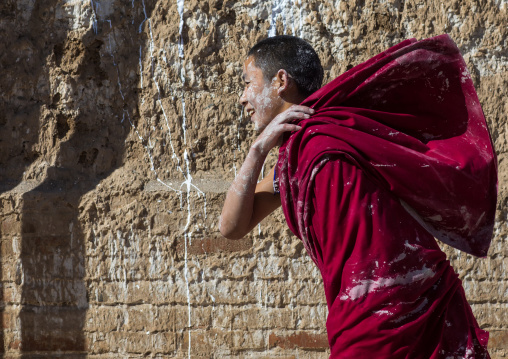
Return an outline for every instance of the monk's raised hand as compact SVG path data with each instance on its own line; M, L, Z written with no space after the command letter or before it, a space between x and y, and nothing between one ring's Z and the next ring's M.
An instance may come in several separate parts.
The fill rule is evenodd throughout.
M306 119L316 112L315 110L309 107L300 105L293 105L275 117L265 128L253 144L252 147L258 150L261 154L266 155L272 148L276 146L281 136L284 132L301 130L301 126L294 124L288 123L289 121L297 119Z

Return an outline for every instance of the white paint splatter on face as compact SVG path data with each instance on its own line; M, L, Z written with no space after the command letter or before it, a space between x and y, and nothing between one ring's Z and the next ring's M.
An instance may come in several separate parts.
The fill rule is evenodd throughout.
M239 100L247 113L251 118L255 125L256 130L261 132L280 111L282 101L275 89L276 78L273 78L271 82L266 81L260 68L256 66L252 57L248 57L244 64L243 76L245 83L245 88Z

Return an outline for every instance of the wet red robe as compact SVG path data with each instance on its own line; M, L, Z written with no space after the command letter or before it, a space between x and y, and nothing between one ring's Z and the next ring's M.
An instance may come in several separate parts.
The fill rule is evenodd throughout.
M277 171L283 210L290 229L300 238L322 274L329 311L327 328L332 358L447 358L487 358L488 333L479 328L468 304L460 281L433 237L476 256L486 256L492 234L497 193L497 164L486 122L468 71L457 47L447 34L422 41L406 40L340 76L305 100L303 104L314 108L317 112L311 119L298 121L302 129L286 137L280 149Z

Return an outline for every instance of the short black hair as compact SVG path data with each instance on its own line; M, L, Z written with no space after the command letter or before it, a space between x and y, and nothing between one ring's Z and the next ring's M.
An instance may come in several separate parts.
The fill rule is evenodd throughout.
M283 35L270 37L260 41L249 50L248 55L253 57L255 65L260 68L266 80L270 81L280 69L284 69L295 81L299 90L303 95L308 96L320 88L323 80L323 69L319 58L316 52L311 45L304 40L295 36Z

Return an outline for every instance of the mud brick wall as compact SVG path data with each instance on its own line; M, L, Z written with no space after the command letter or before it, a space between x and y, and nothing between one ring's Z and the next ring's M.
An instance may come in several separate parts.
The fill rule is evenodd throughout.
M327 311L320 276L301 244L288 230L280 209L240 241L228 241L218 234L217 223L226 190L256 134L237 102L241 89L241 64L249 47L269 34L297 34L314 45L322 60L328 81L353 66L408 37L424 38L448 32L460 47L473 78L491 130L499 160L500 192L495 233L488 258L479 259L444 248L461 278L480 325L491 332L490 348L493 359L508 357L508 127L506 94L508 82L508 3L504 0L401 1L203 0L1 0L0 7L0 206L1 228L0 349L4 358L328 358L325 322ZM274 152L267 162L265 174L277 158Z

